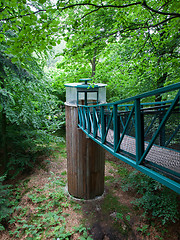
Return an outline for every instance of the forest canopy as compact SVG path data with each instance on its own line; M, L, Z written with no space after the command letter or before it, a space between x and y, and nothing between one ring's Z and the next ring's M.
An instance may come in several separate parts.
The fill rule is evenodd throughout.
M0 5L0 87L1 135L3 154L2 164L6 169L18 164L23 165L19 159L28 153L28 159L24 160L28 165L34 158L34 154L48 146L50 133L55 132L64 124L64 113L59 110L65 99L64 83L77 81L83 77L92 77L95 82L107 83L107 101L117 100L174 83L179 82L179 44L180 2L175 0L150 0L146 1L118 0L114 1L82 0L77 1L49 0L28 1L24 0L1 0ZM52 59L58 57L57 67L51 67ZM18 155L12 149L13 144L17 144L17 149ZM44 66L48 72L44 74ZM157 97L156 101L162 100ZM14 138L14 134L18 137Z

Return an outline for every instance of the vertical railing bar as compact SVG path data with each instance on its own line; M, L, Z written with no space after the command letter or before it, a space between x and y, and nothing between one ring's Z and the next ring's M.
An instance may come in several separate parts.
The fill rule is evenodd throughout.
M113 123L114 137L114 151L115 153L116 149L118 142L118 127L117 112L117 104L114 104L113 107Z
M82 126L82 121L80 113L80 107L78 107L78 115L79 121L79 125Z
M84 121L83 112L83 108L82 106L80 110L82 121L82 127L84 127Z
M83 129L85 130L86 129L86 125L85 112L85 108L82 109L83 117L83 121L84 119L83 124Z
M139 164L139 161L144 151L144 141L143 124L141 114L141 110L140 99L136 99L135 102L135 129L136 145L136 164Z
M88 121L87 112L87 108L84 108L84 113L86 126L84 127L88 129Z

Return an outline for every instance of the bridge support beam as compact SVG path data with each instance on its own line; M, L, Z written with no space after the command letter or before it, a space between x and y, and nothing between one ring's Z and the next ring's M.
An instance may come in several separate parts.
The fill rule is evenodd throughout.
M105 157L105 150L95 142L91 139L87 137L83 131L77 127L78 125L78 113L77 106L69 105L66 104L66 133L67 155L67 165L68 187L68 192L73 196L80 199L93 199L100 196L104 193L104 179Z

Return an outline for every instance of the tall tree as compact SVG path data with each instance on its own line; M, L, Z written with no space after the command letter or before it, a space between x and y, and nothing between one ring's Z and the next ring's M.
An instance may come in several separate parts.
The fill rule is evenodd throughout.
M82 59L82 52L84 52L84 57L92 61L94 51L100 50L94 55L97 58L105 59L104 50L108 51L110 43L114 41L114 50L116 44L116 51L121 53L121 59L128 61L129 66L124 62L125 67L121 66L121 70L124 70L133 77L140 89L144 89L144 84L150 87L147 90L158 88L177 81L179 61L179 30L178 25L180 20L179 5L178 1L157 1L151 0L149 1L141 1L137 2L129 1L107 1L106 3L95 1L86 2L82 1L72 4L72 2L66 5L66 18L64 16L64 26L66 26L66 31L65 38L68 42L67 47L67 56L73 55ZM128 58L125 52L126 57L122 56L122 52L118 47L127 48ZM162 99L157 95L156 102ZM72 9L78 7L73 15ZM106 61L103 61L104 69L106 68ZM151 85L144 83L151 81ZM87 53L91 53L91 58ZM106 59L108 57L106 53ZM123 45L119 43L124 43ZM109 44L107 49L107 44Z

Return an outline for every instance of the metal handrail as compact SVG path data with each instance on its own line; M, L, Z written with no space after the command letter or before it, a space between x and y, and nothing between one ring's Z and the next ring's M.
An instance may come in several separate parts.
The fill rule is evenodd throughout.
M147 155L154 145L158 135L164 131L164 127L169 118L176 107L176 113L179 113L180 87L180 82L166 87L141 94L122 100L112 103L101 104L88 106L84 105L78 105L79 127L91 138L115 156L151 177L177 192L180 193L180 184L172 179L168 178L161 174L161 169L163 169L163 175L167 168L160 166L159 168L159 172L153 171L150 167L145 165ZM136 151L133 158L128 156L124 156L121 150L121 144L125 137L128 126L131 120L131 126L134 126L135 130L135 147ZM158 127L149 142L146 142L146 150L145 147L145 138L154 123L156 119L153 118L153 121L144 135L144 115L154 113L158 114L162 117ZM147 102L141 103L142 99L159 94L165 93L178 90L179 90L173 100L161 102ZM113 126L113 145L108 141L107 137L111 123ZM177 125L176 128L173 132L172 136L165 142L164 146L172 140L180 128ZM178 174L180 180L180 173L175 172L176 178ZM122 117L126 118L124 124ZM167 170L171 172L173 176L173 170ZM123 103L134 102L129 104L125 104ZM120 130L120 125L122 126L122 130ZM120 109L125 108L125 111ZM106 107L108 111L105 111Z

